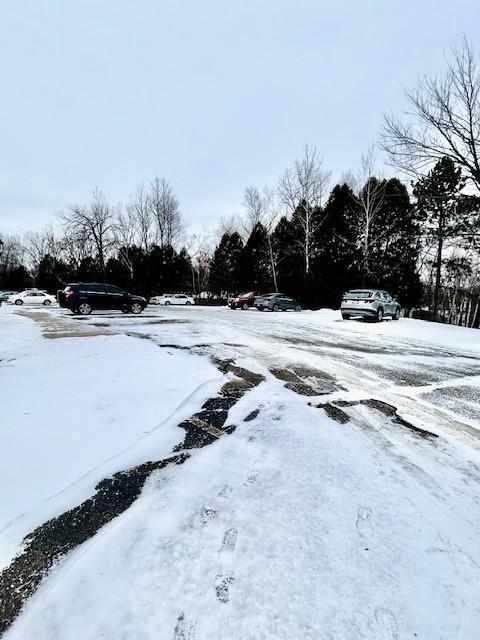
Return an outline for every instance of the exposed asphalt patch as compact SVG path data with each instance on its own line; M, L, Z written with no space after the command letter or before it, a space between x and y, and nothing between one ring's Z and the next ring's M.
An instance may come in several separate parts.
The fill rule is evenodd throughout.
M110 325L102 325L98 324L96 328L83 327L81 330L71 323L61 317L53 315L51 313L39 311L35 312L22 310L20 314L40 323L42 330L42 337L49 339L57 339L83 337L93 337L107 335L114 335L114 331L99 331L97 328Z
M170 466L184 463L189 457L187 450L205 446L234 430L234 425L225 426L229 410L248 391L262 382L265 377L236 366L229 361L216 360L215 364L223 373L232 374L233 378L223 385L218 395L206 401L200 411L177 426L187 431L184 440L173 450L179 454L159 461L149 461L128 470L119 472L97 484L94 495L75 508L71 509L39 526L23 540L23 550L0 574L0 636L8 629L20 612L25 602L34 592L53 566L66 554L85 542L97 533L100 528L128 509L139 496L146 481L152 472Z
M345 424L350 422L350 418L348 414L344 411L338 407L330 403L320 404L314 406L324 409L328 417L332 419L341 424Z
M358 405L363 405L380 412L384 415L389 418L395 423L405 427L412 431L421 437L427 439L433 439L438 438L438 435L432 432L417 427L408 421L398 415L398 411L396 407L385 402L375 399L363 399L365 400L353 401L334 401L334 404L339 407L346 407Z
M293 364L283 368L273 368L269 371L278 379L287 383L285 387L303 396L312 396L325 395L331 393L336 390L343 389L336 382L333 376L317 369L313 369L299 364Z

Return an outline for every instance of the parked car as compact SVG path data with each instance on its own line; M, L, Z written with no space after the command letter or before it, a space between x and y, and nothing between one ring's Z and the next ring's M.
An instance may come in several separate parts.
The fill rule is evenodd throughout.
M347 320L353 317L363 317L380 323L386 316L390 316L394 320L400 319L401 306L391 295L384 291L373 289L354 289L345 293L343 297L340 310L343 319Z
M282 310L283 311L291 310L300 311L301 307L295 299L280 293L271 293L269 294L263 295L256 298L254 305L259 311L263 311L267 309L274 311Z
M50 295L43 291L37 290L27 290L20 293L11 294L8 298L8 303L13 304L20 306L24 304L31 304L48 306L57 301L54 296Z
M7 302L9 297L14 295L18 293L19 292L13 291L0 291L0 305L2 301L3 302Z
M242 294L237 297L229 299L228 303L231 309L241 309L246 310L254 305L256 298L260 295L259 292L254 291Z
M191 305L195 304L195 300L193 297L183 294L163 294L163 295L150 298L150 303L168 306L171 305Z
M74 283L66 286L64 290L58 290L57 295L58 301L61 307L68 308L75 314L88 315L94 310L120 310L125 313L130 313L138 314L142 312L147 305L147 301L144 297L128 293L116 286L102 283Z

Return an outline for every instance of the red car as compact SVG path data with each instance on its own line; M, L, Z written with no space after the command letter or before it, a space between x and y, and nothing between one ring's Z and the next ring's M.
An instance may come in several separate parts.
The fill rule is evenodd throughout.
M254 291L252 292L247 292L229 300L229 305L232 310L241 309L246 310L254 305L256 298L260 295L259 292Z

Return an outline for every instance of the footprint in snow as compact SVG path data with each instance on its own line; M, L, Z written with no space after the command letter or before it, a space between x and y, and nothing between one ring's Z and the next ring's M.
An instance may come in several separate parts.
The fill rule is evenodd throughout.
M221 548L219 552L232 552L235 548L238 535L238 531L232 527L225 531Z
M233 572L227 572L221 573L216 576L214 586L216 593L217 598L220 602L225 603L229 603L229 590L230 586L235 580Z
M195 628L194 624L185 619L184 613L181 613L177 620L177 623L174 632L174 640L195 640Z
M216 510L212 507L207 507L203 506L200 512L200 516L203 524L205 524L210 521L214 519L216 515Z
M219 494L218 492L218 497L225 498L225 499L229 497L233 490L232 486L226 485L220 490Z
M377 629L375 636L378 640L398 640L399 636L398 622L394 614L389 608L380 607L375 610L375 618L377 625Z
M362 537L367 537L372 534L373 529L372 522L372 518L373 514L371 509L368 507L362 506L358 508L357 514L356 527L358 534Z
M258 481L258 480L260 476L260 472L256 472L253 472L248 475L245 484L252 484Z

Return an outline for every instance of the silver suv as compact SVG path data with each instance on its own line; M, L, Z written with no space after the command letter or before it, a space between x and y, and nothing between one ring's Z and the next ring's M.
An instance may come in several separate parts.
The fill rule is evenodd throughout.
M398 320L400 316L401 307L399 303L395 300L385 291L370 289L353 289L344 294L340 308L343 319L347 320L355 316L360 316L377 322L381 322L385 316L389 316L394 320Z

